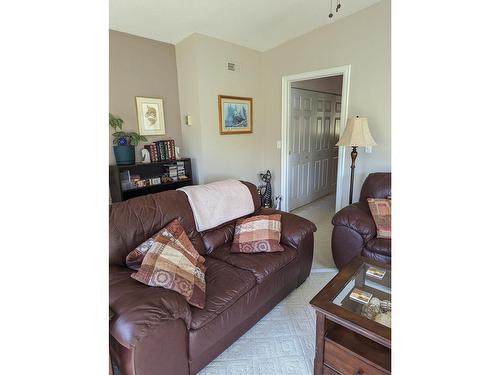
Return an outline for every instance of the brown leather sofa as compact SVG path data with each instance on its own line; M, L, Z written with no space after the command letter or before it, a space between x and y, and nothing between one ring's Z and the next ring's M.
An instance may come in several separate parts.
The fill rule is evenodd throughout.
M375 223L373 219L367 202L367 198L386 198L391 196L391 173L373 173L368 175L364 182L361 190L359 202L350 205L344 208L335 214L332 220L333 227L331 243L332 254L336 265L340 270L347 265L352 258L359 255L381 262L391 264L391 239L387 239L377 238L377 233Z
M185 193L178 191L168 191L140 197L114 204L110 207L109 290L110 308L115 314L110 323L110 341L112 357L124 375L180 375L197 373L215 358L251 327L289 293L303 283L310 273L313 254L313 233L317 228L308 220L282 211L282 227L281 242L286 251L277 253L243 254L233 254L229 252L234 230L235 220L203 233L197 232L192 212ZM125 267L125 258L128 252L165 226L174 218L178 218L196 249L206 257L206 305L203 310L190 306L180 294L164 289L144 285L129 277L134 271ZM255 185L244 182L251 191L255 208L254 214L268 214L279 211L261 208L260 202Z

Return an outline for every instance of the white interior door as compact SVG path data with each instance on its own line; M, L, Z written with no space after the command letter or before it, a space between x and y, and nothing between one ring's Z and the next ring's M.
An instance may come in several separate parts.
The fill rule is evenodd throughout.
M289 142L289 169L288 173L289 187L289 210L305 205L323 196L335 192L338 160L338 147L334 146L338 137L340 122L335 122L336 116L337 100L340 101L340 96L299 89L291 88L291 116Z
M337 177L338 169L339 151L339 147L334 145L339 141L340 137L341 106L341 95L334 95L334 101L335 105L333 113L333 121L332 125L333 129L332 144L333 151L332 149L331 159L332 161L330 171L330 187L331 191L337 191Z
M311 194L311 146L313 102L313 97L306 91L292 88L291 97L291 115L289 145L289 210L306 204Z

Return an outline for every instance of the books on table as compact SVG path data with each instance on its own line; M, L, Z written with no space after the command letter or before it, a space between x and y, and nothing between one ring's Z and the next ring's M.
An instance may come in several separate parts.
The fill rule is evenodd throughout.
M350 294L349 297L350 299L360 303L367 304L370 300L372 296L372 294L370 293L357 288L354 288Z

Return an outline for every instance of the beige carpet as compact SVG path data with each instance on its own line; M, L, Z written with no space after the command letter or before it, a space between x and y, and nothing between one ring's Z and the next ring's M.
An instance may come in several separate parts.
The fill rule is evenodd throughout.
M335 211L335 197L332 193L309 204L292 211L292 213L305 218L313 222L317 227L317 231L314 235L314 252L312 269L330 269L335 267L331 251L331 240L332 226L331 221Z

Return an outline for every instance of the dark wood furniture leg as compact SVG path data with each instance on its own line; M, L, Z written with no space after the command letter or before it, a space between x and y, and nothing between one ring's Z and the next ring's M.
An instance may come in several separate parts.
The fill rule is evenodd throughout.
M327 327L326 326L326 318L324 314L316 310L316 345L314 365L314 375L322 375L323 371L324 345L325 341L324 339Z

